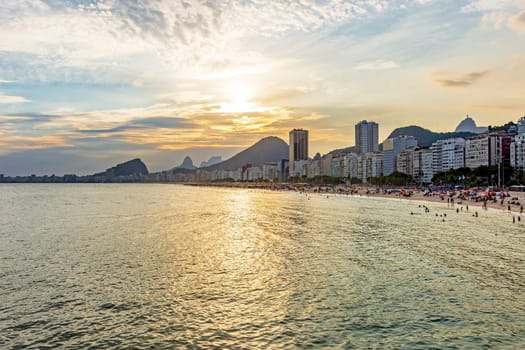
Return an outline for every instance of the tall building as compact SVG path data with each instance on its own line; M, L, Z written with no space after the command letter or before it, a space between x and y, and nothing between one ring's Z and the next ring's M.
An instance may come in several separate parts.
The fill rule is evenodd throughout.
M453 138L449 139L441 140L434 142L431 147L433 154L433 173L436 174L443 171L447 171L451 169L457 169L465 166L465 140L461 138Z
M489 166L489 136L485 135L480 136L472 137L466 140L465 151L465 166L473 169L477 168L481 166Z
M425 148L416 150L414 154L413 171L413 177L416 182L421 183L431 183L434 174L433 171L433 153L431 149Z
M361 155L370 152L376 152L379 150L378 135L378 124L374 122L368 122L364 120L355 125L355 140L356 152Z
M405 150L409 148L415 148L418 144L417 139L412 136L399 136L393 138L387 139L383 144L384 162L383 167L384 175L387 176L398 170L396 166L396 158L398 154Z
M520 171L525 171L525 132L516 136L511 144L510 149L510 162L511 166Z
M383 153L379 152L369 152L359 157L358 172L362 176L360 176L363 183L368 183L370 178L375 177L383 176Z
M293 129L289 134L289 172L291 177L296 176L295 162L298 161L308 160L308 131L301 129Z

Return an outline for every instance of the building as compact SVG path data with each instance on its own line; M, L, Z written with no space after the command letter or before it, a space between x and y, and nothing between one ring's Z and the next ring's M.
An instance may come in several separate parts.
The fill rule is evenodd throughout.
M272 180L272 181L277 178L278 178L278 164L276 163L265 163L264 165L263 163L262 176L263 180Z
M332 158L331 163L331 172L330 176L335 177L344 177L344 156L337 156Z
M514 168L519 171L525 171L525 132L516 136L510 146L510 165Z
M416 183L422 183L427 184L431 183L434 175L433 168L433 153L431 149L428 148L416 149L414 153L413 167L413 171L412 175Z
M398 172L413 176L414 172L415 149L414 147L403 150L396 157L396 168Z
M360 157L361 161L359 167L361 171L361 179L363 183L368 183L370 178L375 177L383 176L383 153L379 152L368 152Z
M384 162L384 167L383 171L385 176L387 176L398 170L396 166L396 156L406 149L418 147L417 139L412 136L400 136L398 137L390 138L386 140L383 144Z
M465 140L461 138L453 138L449 139L441 140L434 142L431 147L433 154L433 172L434 174L452 169L457 169L465 166Z
M489 166L489 136L485 135L480 136L472 137L466 140L465 145L465 166L473 169L477 168L481 166Z
M514 134L510 134L505 131L501 131L489 134L489 166L495 166L499 164L506 165L510 165L510 145L514 138Z
M326 176L331 176L331 170L333 154L329 153L329 154L324 155L321 160L321 175Z
M355 153L349 153L344 155L344 177L351 178L361 178L361 177L358 172L359 166L359 156Z
M312 164L311 177L315 177L323 175L322 174L322 158L319 152L314 157L312 161Z
M289 176L289 162L287 159L283 159L278 162L278 177L280 181L285 181Z
M308 159L304 160L297 160L293 162L293 173L289 173L291 177L313 177L311 176L312 164L313 164L312 160ZM290 163L290 168L292 168L292 163Z
M517 125L517 131L518 135L522 135L525 134L525 116L524 116L518 120Z
M298 161L303 161L308 159L308 131L301 129L293 129L289 134L289 172L291 177L296 176L296 173L301 173L300 169L298 172L295 169L295 163Z
M414 147L413 148L409 148L403 151L396 157L397 171L411 176L417 184L428 184L432 182L432 178L434 174L433 169L433 151L428 148L423 148L419 149Z
M465 147L465 165L468 167L473 169L482 166L494 166L501 164L510 165L511 161L511 144L513 139L511 135L504 131L496 132L495 133L485 134L467 139Z
M370 152L375 152L379 151L378 134L378 124L374 122L368 122L364 120L355 125L355 142L356 152L361 155Z

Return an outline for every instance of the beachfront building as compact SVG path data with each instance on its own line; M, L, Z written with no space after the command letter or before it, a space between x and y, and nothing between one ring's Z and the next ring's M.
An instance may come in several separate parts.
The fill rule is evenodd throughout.
M321 153L317 153L312 160L311 164L312 166L311 173L310 171L310 176L313 177L321 176L322 174L322 158L320 154Z
M465 146L465 165L472 169L482 166L494 166L500 164L510 164L510 152L512 139L512 135L504 131L499 131L501 132L488 133L467 139Z
M344 156L336 156L338 157L333 157L331 161L331 169L330 176L335 177L344 177Z
M370 152L375 152L379 151L378 134L378 125L376 122L364 120L355 125L355 144L356 152L360 155Z
M281 159L278 163L278 175L279 181L285 181L289 176L289 161L286 159Z
M510 146L510 165L514 168L519 171L525 171L525 130L524 132L515 136L513 141ZM525 119L524 122L525 124Z
M263 165L262 172L262 176L263 180L272 180L272 181L277 178L278 178L278 167L277 163L266 163L264 164Z
M431 183L434 175L433 168L433 153L431 149L427 148L423 148L415 150L414 154L413 167L413 171L412 175L416 183L422 183L426 184Z
M359 156L355 153L349 153L344 155L344 177L351 178L360 178L362 177L358 175L359 163Z
M433 175L433 151L428 148L421 148L419 149L414 147L405 150L397 156L397 171L408 175L412 176L415 182L419 184L426 184L431 183Z
M510 145L514 138L514 134L507 133L506 131L501 131L489 134L489 165L494 166L499 164L506 165L510 165Z
M382 152L368 152L360 157L361 161L360 160L361 179L363 183L367 183L371 177L376 177L383 176L383 161L384 157Z
M449 139L441 140L434 142L431 147L433 154L433 172L434 174L452 169L457 169L465 166L465 140L461 138L453 138Z
M321 175L326 176L331 176L331 170L333 154L329 153L329 154L324 155L321 160Z
M308 159L308 131L301 129L294 129L289 132L289 168L290 176L294 176L298 173L301 173L301 170L296 170L295 167L297 161L304 161Z
M399 171L397 168L397 164L396 160L398 155L403 151L407 149L417 147L418 143L416 138L412 136L397 136L399 137L390 138L383 142L383 147L384 159L383 170L385 177L391 174L395 171Z
M481 166L489 166L489 137L486 135L482 135L480 136L472 137L466 140L465 145L465 166L473 169L477 168Z
M413 176L414 170L415 147L411 147L413 148L406 149L399 153L396 157L396 168L398 172Z

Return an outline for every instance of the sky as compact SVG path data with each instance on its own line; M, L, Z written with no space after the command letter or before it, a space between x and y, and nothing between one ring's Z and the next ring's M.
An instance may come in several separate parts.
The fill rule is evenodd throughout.
M0 8L0 172L6 175L94 173L133 158L141 158L151 171L165 170L180 164L187 154L198 164L216 154L226 158L267 136L278 136L287 141L289 129L300 128L310 129L310 151L314 154L354 145L354 124L364 119L378 122L382 141L396 127L417 125L436 131L452 131L468 113L480 126L498 125L517 120L525 114L525 0L289 0L275 1L253 0L196 1L146 0L1 0Z

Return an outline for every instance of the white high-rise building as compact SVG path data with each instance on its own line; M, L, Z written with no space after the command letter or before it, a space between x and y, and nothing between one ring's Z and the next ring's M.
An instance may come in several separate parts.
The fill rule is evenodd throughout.
M368 183L369 178L383 176L383 157L384 159L383 153L379 152L369 152L359 157L360 161L358 165L358 171L360 170L361 179L363 183Z
M467 139L465 145L465 166L473 169L477 168L481 166L489 166L489 137L485 135L481 136L478 136Z
M355 125L355 140L356 152L361 155L370 152L376 152L379 150L378 135L378 124L374 122L368 122L364 120Z
M400 153L397 157L397 171L412 176L415 182L419 184L426 183L431 183L433 175L433 151L427 148L423 149L409 148Z
M358 176L358 172L359 156L355 153L349 153L344 156L344 175L345 177L354 178L360 178L359 174Z
M465 166L465 140L461 138L452 138L450 139L440 140L433 143L431 148L433 153L433 170L434 174L452 169L457 169Z
M426 148L416 150L414 154L414 165L413 176L414 180L418 183L431 183L434 175L433 168L433 153L431 149Z

